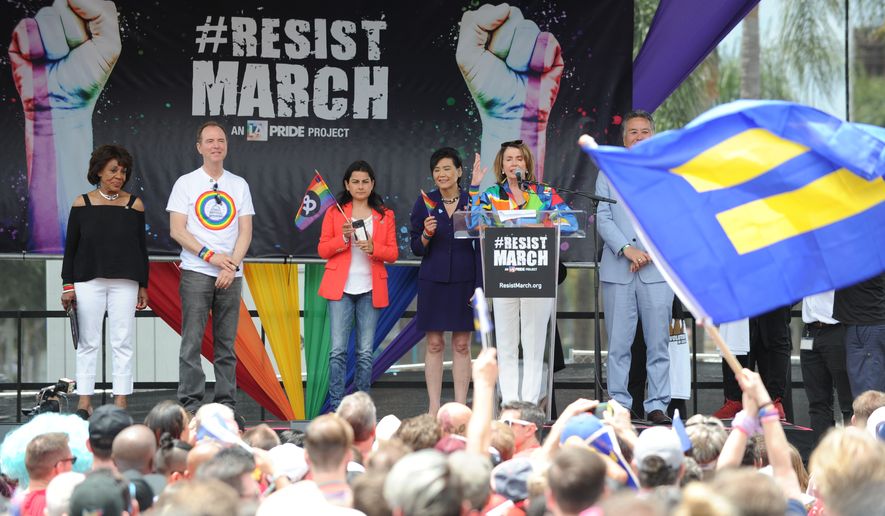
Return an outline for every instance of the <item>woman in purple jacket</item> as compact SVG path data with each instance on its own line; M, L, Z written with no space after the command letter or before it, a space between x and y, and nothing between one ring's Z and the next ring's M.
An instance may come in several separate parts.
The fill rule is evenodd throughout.
M435 416L440 406L441 386L443 370L444 332L452 331L453 369L455 401L466 405L471 372L470 340L473 327L473 316L470 300L477 285L481 284L478 268L478 252L474 247L472 239L455 239L452 216L456 210L467 211L470 199L468 193L461 188L462 164L460 156L454 149L446 147L435 151L430 160L430 169L437 189L427 193L434 208L429 208L420 195L411 213L411 250L417 256L422 257L418 282L417 328L426 333L425 374L429 400L429 413Z

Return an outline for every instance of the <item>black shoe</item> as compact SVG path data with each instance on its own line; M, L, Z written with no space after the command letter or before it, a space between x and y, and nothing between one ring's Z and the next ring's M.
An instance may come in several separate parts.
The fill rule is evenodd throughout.
M88 421L90 417L90 416L89 412L85 409L80 408L75 411L75 414L84 420Z
M647 420L654 425L668 425L672 424L671 418L666 415L663 411L659 410L654 410L649 412L647 416Z

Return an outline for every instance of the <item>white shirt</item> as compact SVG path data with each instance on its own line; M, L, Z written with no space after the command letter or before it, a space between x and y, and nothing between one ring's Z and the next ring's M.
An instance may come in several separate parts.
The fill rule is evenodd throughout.
M833 318L834 290L829 291L805 297L802 303L802 318L803 322L808 323L819 322L827 324L838 324L838 321Z
M173 187L166 209L168 211L187 215L186 229L200 244L215 252L228 255L232 254L239 232L238 217L255 215L248 183L242 178L225 170L216 182L201 168L178 178ZM198 272L216 277L221 269L203 260L189 251L183 249L180 255L182 269ZM236 276L242 276L242 269L236 272Z
M344 293L356 295L371 291L372 289L371 264L369 256L355 245L351 244L351 261L348 276L344 288ZM366 233L372 238L373 229L372 216L364 220Z

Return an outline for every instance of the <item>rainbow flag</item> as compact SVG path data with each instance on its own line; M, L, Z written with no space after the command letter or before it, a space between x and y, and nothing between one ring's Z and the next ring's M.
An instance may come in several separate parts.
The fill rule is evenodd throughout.
M322 215L328 207L336 203L335 198L328 186L317 170L304 196L300 207L294 220L295 226L302 231L306 229L311 223Z
M437 206L437 202L431 199L422 189L421 193L424 203L429 215L432 215L433 210L435 210Z

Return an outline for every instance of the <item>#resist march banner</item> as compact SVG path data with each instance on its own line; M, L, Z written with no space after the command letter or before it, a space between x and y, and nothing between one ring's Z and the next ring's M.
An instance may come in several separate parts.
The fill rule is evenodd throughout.
M194 130L209 118L225 125L230 145L224 167L248 180L256 212L250 256L315 256L320 223L297 229L293 221L317 169L336 194L346 166L358 158L369 162L377 174L376 190L396 215L400 249L407 251L409 212L421 191L434 189L428 158L440 146L454 146L464 158L462 185L468 185L475 152L489 168L502 141L521 139L535 152L538 177L554 185L593 191L596 171L574 142L582 132L614 145L620 141L620 117L628 110L631 95L632 3L619 0L551 0L498 5L434 0L417 4L349 0L327 3L205 1L107 2L94 0L20 1L0 4L0 34L8 35L9 49L0 61L0 182L0 252L61 253L69 208L75 196L93 189L85 179L91 150L99 144L118 143L134 154L134 166L126 189L142 198L146 208L148 246L152 254L177 253L165 207L174 181L200 166ZM591 239L562 243L566 260L591 260ZM584 201L564 195L574 209L589 209Z

